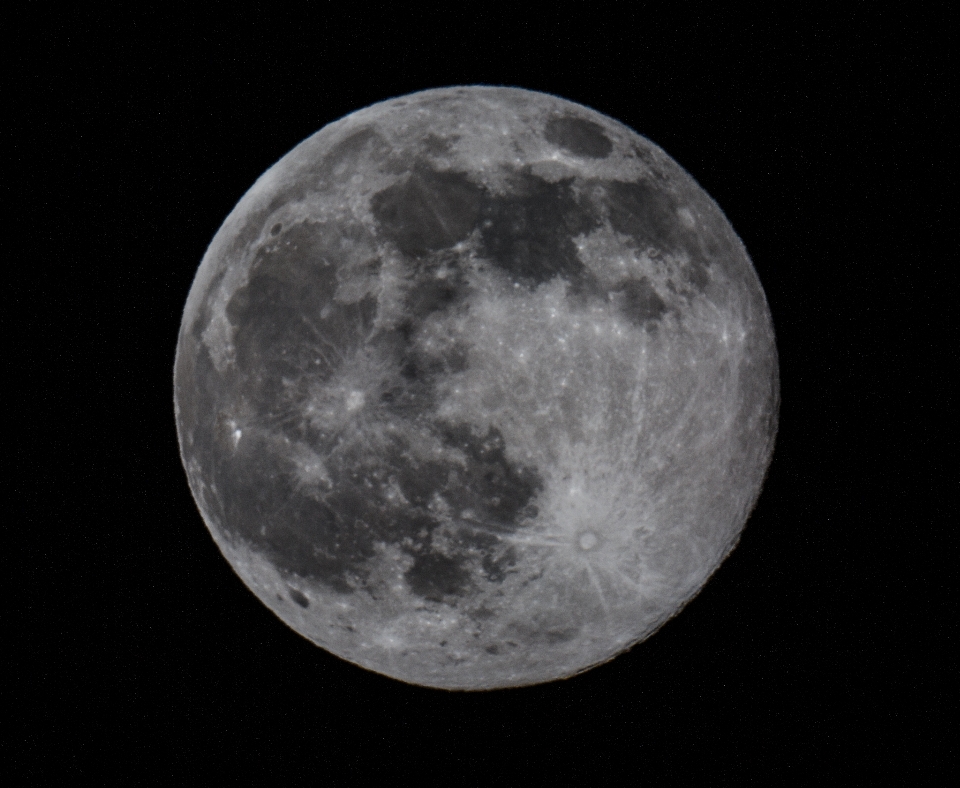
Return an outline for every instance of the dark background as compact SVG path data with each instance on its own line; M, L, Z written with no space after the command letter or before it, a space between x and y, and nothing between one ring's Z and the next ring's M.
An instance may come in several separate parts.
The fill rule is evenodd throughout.
M450 3L425 12L362 4L311 3L289 11L266 4L225 8L216 14L148 11L131 4L63 15L33 3L21 7L10 26L8 109L11 305L4 315L12 376L13 515L7 522L7 631L14 658L4 761L20 781L119 783L301 780L336 786L373 778L482 786L533 781L670 785L841 779L846 784L892 775L923 781L946 774L952 739L937 719L955 705L943 670L956 649L945 567L956 471L947 381L956 366L942 303L957 259L947 189L956 187L946 119L953 71L944 6L896 16L877 10L822 16L778 9L744 15L685 6L668 14L574 3L546 14ZM771 304L781 361L781 428L766 486L739 546L696 599L653 638L614 661L568 681L518 690L459 695L409 686L346 664L288 630L248 592L219 554L192 501L178 455L172 405L172 367L182 307L203 251L229 211L260 174L301 140L344 114L390 97L432 87L480 82L552 92L620 119L664 148L718 201L749 250Z

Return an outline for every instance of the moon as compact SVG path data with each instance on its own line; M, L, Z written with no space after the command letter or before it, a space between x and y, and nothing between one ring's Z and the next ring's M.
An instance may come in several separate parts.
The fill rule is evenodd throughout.
M175 359L174 404L182 461L202 518L227 561L250 590L287 625L319 646L358 666L413 684L459 690L517 687L569 677L607 661L648 637L693 597L734 547L759 494L774 446L779 406L778 364L771 316L758 278L744 247L718 206L665 151L626 126L580 104L523 89L477 86L423 91L366 107L319 130L264 173L226 218L203 258L186 301Z

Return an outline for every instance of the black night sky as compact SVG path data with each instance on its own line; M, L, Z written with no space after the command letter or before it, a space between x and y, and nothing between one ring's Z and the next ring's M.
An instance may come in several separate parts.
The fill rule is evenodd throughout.
M946 606L945 540L956 489L956 452L947 452L956 349L944 347L949 313L939 303L956 250L943 251L949 222L947 111L951 66L944 14L859 12L825 18L771 7L760 17L685 8L669 13L584 7L553 13L444 4L418 11L359 4L307 3L291 11L256 3L222 14L144 10L136 3L60 13L29 3L12 15L7 91L13 279L6 319L13 382L13 503L8 521L8 643L14 650L5 762L28 784L305 781L329 786L412 777L425 784L516 785L525 780L572 784L703 785L823 780L849 784L882 776L939 783L947 764L948 734L932 725L949 704L943 676L956 609ZM622 121L664 148L715 198L746 245L767 294L778 338L782 401L777 448L764 490L738 547L696 599L651 639L614 661L571 680L518 690L463 694L417 688L354 667L308 643L276 619L238 580L211 540L192 500L178 454L172 404L172 365L183 304L201 256L224 218L260 174L304 138L352 110L423 88L479 83L522 87L562 95Z

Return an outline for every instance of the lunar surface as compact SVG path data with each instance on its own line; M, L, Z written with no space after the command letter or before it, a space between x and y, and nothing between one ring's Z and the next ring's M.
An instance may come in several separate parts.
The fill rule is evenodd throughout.
M717 205L676 162L632 129L583 106L549 95L511 88L469 87L425 91L370 106L329 125L293 149L260 178L227 217L202 260L185 307L175 363L175 412L183 464L202 517L223 554L246 585L289 627L344 660L406 682L449 689L485 689L534 684L573 675L612 658L647 637L693 597L734 546L759 493L772 452L778 417L778 369L772 322L760 283L743 246Z

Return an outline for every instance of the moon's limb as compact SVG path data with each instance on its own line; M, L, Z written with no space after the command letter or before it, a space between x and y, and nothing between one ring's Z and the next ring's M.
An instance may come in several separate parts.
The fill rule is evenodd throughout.
M187 301L175 367L175 401L182 456L198 506L221 550L247 585L292 628L347 660L403 680L438 687L469 689L522 685L571 675L610 658L650 634L695 594L735 543L761 487L776 432L779 380L772 324L759 282L742 245L716 204L662 150L624 126L581 106L550 96L507 88L461 88L423 92L366 108L319 131L266 172L228 217L207 251Z

